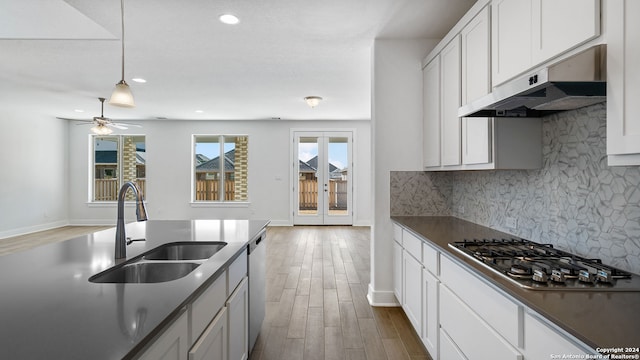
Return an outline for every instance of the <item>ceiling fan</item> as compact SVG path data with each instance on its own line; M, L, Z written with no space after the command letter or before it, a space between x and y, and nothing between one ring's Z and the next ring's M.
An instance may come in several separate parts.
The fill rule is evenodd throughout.
M117 122L113 122L111 119L104 117L104 104L105 98L99 97L98 99L101 103L101 112L100 116L95 116L92 120L84 119L76 119L56 117L59 119L66 120L79 121L84 122L76 125L95 125L90 129L95 133L101 135L106 135L111 134L113 130L110 128L115 128L125 130L131 127L142 127L141 125L128 123Z

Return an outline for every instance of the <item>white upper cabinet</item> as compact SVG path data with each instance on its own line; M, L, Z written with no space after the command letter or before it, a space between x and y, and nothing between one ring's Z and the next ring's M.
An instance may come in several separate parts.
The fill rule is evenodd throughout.
M533 65L541 63L574 47L586 41L596 37L600 34L600 0L532 0L532 59Z
M492 4L492 76L493 86L498 85L515 76L600 35L600 0L494 0Z
M436 56L423 70L423 163L424 167L429 167L440 166L440 56Z
M461 96L462 104L466 104L491 92L490 31L490 20L489 7L487 6L466 25L461 32L462 79ZM483 164L491 162L491 123L489 118L461 118L462 164Z
M460 42L460 36L458 35L444 48L440 54L441 62L441 150L441 161L443 166L461 165L461 122L458 116L458 110L461 104L461 65Z
M640 68L640 20L640 1L634 0L608 0L607 5L607 115L607 146L608 162L609 166L622 165L640 165L640 118L638 114L640 110Z
M532 12L530 0L494 0L492 4L492 81L494 86L499 84L525 70L531 66L531 52Z

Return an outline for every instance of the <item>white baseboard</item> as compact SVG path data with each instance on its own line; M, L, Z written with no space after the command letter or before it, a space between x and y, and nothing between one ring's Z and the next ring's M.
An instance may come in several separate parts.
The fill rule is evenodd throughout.
M353 223L353 226L370 227L371 227L371 221L369 220L361 220Z
M371 284L369 284L367 298L371 306L386 307L397 307L402 306L397 300L393 291L377 291L372 288Z
M0 231L0 239L28 234L35 232L48 230L68 225L68 223L65 219L60 221L57 221L49 223L25 227L3 231Z
M288 220L271 220L269 224L269 226L293 226L293 224Z

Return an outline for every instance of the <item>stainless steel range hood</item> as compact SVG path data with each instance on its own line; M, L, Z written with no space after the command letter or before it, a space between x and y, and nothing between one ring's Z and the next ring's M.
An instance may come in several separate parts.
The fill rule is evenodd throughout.
M458 116L463 117L539 117L561 111L575 109L606 101L606 45L598 45L540 70L512 80L495 88L491 93L459 108Z

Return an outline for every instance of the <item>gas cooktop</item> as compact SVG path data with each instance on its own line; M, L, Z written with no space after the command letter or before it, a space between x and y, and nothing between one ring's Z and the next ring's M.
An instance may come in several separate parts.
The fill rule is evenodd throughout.
M450 247L475 260L521 287L536 290L589 291L640 291L640 276L604 264L598 259L587 259L555 248L549 244L541 244L521 239L466 240L459 242L449 243Z

